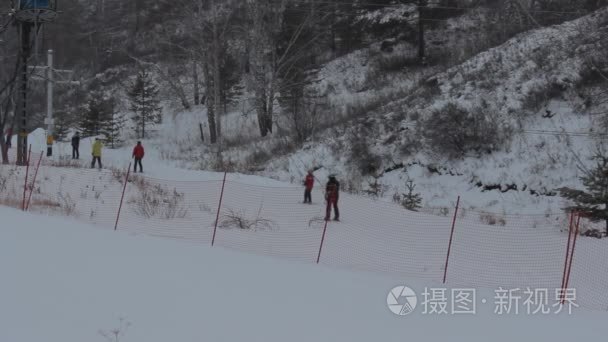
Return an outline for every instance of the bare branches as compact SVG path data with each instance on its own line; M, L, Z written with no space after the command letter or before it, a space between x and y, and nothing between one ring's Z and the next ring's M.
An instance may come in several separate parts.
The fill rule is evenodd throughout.
M228 209L228 213L224 214L221 218L219 223L219 227L224 228L235 228L247 230L271 230L276 228L277 224L272 220L261 217L262 205L261 204L256 217L252 218L247 218L245 212L237 211L233 209Z

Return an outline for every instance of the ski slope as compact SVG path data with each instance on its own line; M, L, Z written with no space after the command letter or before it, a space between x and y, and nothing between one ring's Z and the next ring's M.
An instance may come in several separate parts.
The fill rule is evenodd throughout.
M218 246L238 251L314 264L319 256L320 242L324 242L320 263L334 268L369 272L428 281L439 281L443 278L454 208L436 208L438 212L415 212L404 210L400 205L342 193L340 201L342 222L329 224L324 238L322 193L318 184L313 191L313 205L302 205L302 187L254 176L228 174L220 207L219 201L223 186L223 174L182 170L174 173L172 178L156 178L171 170L171 165L164 165L165 170L158 171L154 168L160 164L154 157L154 149L150 149L145 176L132 175L127 185L120 218L116 224L125 175L116 171L42 166L33 187L31 211L54 215L66 215L108 230L116 229L134 234L182 240L208 245L213 241ZM457 216L447 278L448 285L495 288L501 286L508 287L559 288L562 282L568 238L566 215L507 215L460 209ZM579 304L585 308L605 311L608 307L608 256L607 239L580 237L577 242L569 286L577 288ZM11 174L6 192L0 192L0 199L22 203L24 169L12 166L0 166L0 174ZM271 227L254 226L251 230L221 225L232 214L248 220L262 219L270 221ZM109 156L107 166L121 165L120 161ZM159 209L146 215L141 210L149 210L154 201ZM128 155L128 151L112 151L116 157ZM215 220L219 217L220 227L215 231Z
M3 276L0 285L0 342L93 342L107 340L99 333L119 327L121 318L131 324L119 341L129 342L262 341L437 341L441 340L480 341L541 341L602 340L604 333L599 328L608 317L607 312L576 310L571 314L532 316L494 314L492 306L480 306L476 315L429 316L418 310L407 316L396 316L387 309L386 298L390 288L404 283L419 292L424 286L439 286L439 284L398 277L381 276L242 254L183 241L175 241L102 230L72 220L24 213L0 206L0 272ZM492 297L490 290L480 290L478 296Z

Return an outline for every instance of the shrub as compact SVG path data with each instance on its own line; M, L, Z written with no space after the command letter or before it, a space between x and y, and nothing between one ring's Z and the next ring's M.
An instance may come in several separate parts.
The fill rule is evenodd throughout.
M389 55L382 55L377 59L378 69L381 73L402 71L406 67L419 65L419 61L417 55L397 54L391 54Z
M74 216L76 213L76 203L71 197L69 194L64 195L61 191L60 193L59 191L58 196L61 201L59 204L59 206L66 216Z
M488 225L496 225L505 226L506 224L506 219L503 217L492 213L482 212L481 212L479 216L481 222Z
M371 152L365 134L359 134L355 135L351 135L349 140L351 148L350 150L349 159L350 163L364 176L376 174L381 167L381 158Z
M480 153L485 152L489 153L498 149L499 145L506 140L510 130L506 127L501 131L500 124L487 113L480 109L467 110L453 103L450 103L441 109L433 111L429 117L419 126L421 134L433 148L451 158L455 158L460 157L467 153L472 152Z
M409 210L414 211L418 211L421 207L422 198L420 193L414 193L415 185L411 179L406 180L406 187L407 193L403 193L401 197L401 203L403 207Z
M418 152L422 149L422 145L420 133L415 130L407 129L402 132L403 136L400 143L399 148L400 153L404 156L412 156Z
M69 168L83 168L83 166L79 161L68 158L65 156L61 156L60 155L59 160L50 160L50 166L54 167Z
M169 191L159 184L145 187L139 189L139 196L133 201L135 204L135 212L139 215L147 218L156 217L166 219L183 218L188 214L184 204L184 194L178 192L174 189L173 191Z
M253 218L247 218L244 212L238 212L232 209L229 209L227 214L222 215L218 224L220 228L235 228L247 230L267 229L272 230L277 224L273 221L259 216L259 211L257 217Z

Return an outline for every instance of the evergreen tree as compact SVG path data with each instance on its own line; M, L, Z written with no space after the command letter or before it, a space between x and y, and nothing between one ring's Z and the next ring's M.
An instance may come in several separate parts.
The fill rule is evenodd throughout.
M145 133L146 125L152 125L161 123L162 117L160 103L158 96L159 91L158 87L151 78L150 74L144 69L141 68L134 82L128 92L131 103L130 108L135 114L133 117L137 134L139 138L145 138Z
M110 99L105 97L101 92L93 92L82 109L82 114L79 127L83 135L84 136L105 135L107 136L106 128L108 127L108 123L112 118L112 104Z
M58 141L62 141L66 139L70 126L70 120L69 113L62 111L56 111L55 113L54 138Z
M103 130L106 136L106 144L111 148L119 147L123 143L122 136L122 129L125 125L127 119L124 114L116 110L116 106L114 101L112 101L111 106L111 112L110 116L107 121L104 122Z
M421 204L422 198L420 193L414 193L415 184L414 186L413 181L414 180L408 179L406 185L407 193L402 194L402 199L401 203L405 208L409 210L416 211L421 208Z
M575 205L567 208L567 209L576 211L585 215L593 222L605 221L606 229L606 234L608 237L608 157L598 151L592 158L597 161L596 167L588 172L585 176L581 177L583 184L587 189L587 191L573 189L565 187L560 189L561 196L569 199L575 202Z

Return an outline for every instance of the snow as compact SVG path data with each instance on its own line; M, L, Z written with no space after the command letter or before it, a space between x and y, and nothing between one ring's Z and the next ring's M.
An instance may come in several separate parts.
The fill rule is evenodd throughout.
M392 287L403 284L421 292L425 286L438 287L442 285L409 278L382 276L243 254L182 241L175 241L96 229L69 219L26 214L7 208L0 208L3 225L0 229L0 271L4 276L0 286L0 340L15 342L45 341L50 342L105 341L99 332L118 328L121 318L131 324L120 341L139 342L171 341L182 342L207 340L216 341L383 341L456 339L471 341L495 341L536 340L566 341L577 339L590 341L603 339L602 329L597 329L607 318L607 312L576 310L571 314L529 316L520 314L501 316L494 314L492 306L480 306L476 315L429 316L419 310L408 316L395 316L386 307L386 296ZM492 299L493 293L488 290L481 290L477 295Z
M446 193L431 200L443 203L441 207L426 207L420 212L407 211L396 203L343 193L340 202L342 222L329 224L321 261L323 265L431 281L441 280L456 198ZM463 198L458 216L451 264L455 271L450 273L449 284L465 286L515 286L560 287L567 236L564 232L568 218L563 213L547 211L530 215L512 215L475 209ZM255 176L227 174L215 245L252 254L277 257L308 263L316 260L323 229L324 206L319 184L313 190L313 205L302 205L302 187ZM138 174L132 175L126 189L118 230L142 236L154 236L209 244L212 239L224 174L185 170L173 172L173 178L158 178L154 171L144 177ZM31 211L54 215L67 215L85 223L92 223L105 230L113 230L123 187L124 174L106 170L99 171L86 168L58 168L43 164L38 173L32 197ZM608 305L608 271L606 241L582 236L577 243L577 252L572 273L572 284L578 288L580 304L586 308L604 310ZM0 175L5 176L6 186L0 193L0 200L18 206L23 192L24 167L0 166ZM271 226L259 224L251 229L221 227L231 214L253 221L261 218ZM152 152L149 159L144 159L144 168L154 170L162 161L154 159ZM519 199L506 193L501 199L503 204L512 201L515 206ZM412 167L410 172L427 172L422 168ZM433 187L432 182L420 187ZM123 158L116 152L116 158Z
M146 176L151 178L184 181L215 181L223 179L223 173L184 169L179 162L168 160L162 156L164 141L156 139L143 139L142 143L145 149L145 156L143 160L143 165ZM102 163L105 169L115 168L124 171L132 160L132 152L135 142L130 145L125 142L124 146L112 149L105 145L102 152ZM269 178L252 175L246 175L232 172L231 179L256 184L262 184L268 186L283 186L286 184ZM28 141L34 154L41 151L46 155L46 134L44 129L37 129L28 135ZM94 137L81 138L79 151L80 159L77 163L81 166L86 167L90 166L90 159ZM54 155L49 159L57 162L71 159L72 148L70 142L55 142L54 147ZM9 151L10 159L14 163L16 150L13 148ZM16 135L13 139L13 146L16 147Z
M349 122L344 126L370 125L370 151L404 163L404 168L385 173L378 179L385 188L383 199L343 194L341 205L343 223L329 223L320 265L315 265L323 225L312 221L324 214L318 183L313 193L314 206L301 207L302 190L298 185L308 168L321 167L314 175L322 184L330 173L337 173L341 181L364 187L371 177L358 177L345 157L349 152L347 129L330 129L292 154L271 159L257 175L228 173L222 215L232 210L251 219L261 215L277 226L273 229L219 229L213 250L209 246L224 173L196 170L208 168L214 150L200 143L198 123L207 121L203 109L167 115L152 137L145 140L144 180L183 195L184 216L167 219L161 215L145 218L137 212L141 190L129 182L117 233L113 231L122 183L111 171L88 171L91 138L81 139L81 170L43 166L34 187L33 201L52 205L31 205L35 216L0 207L0 272L9 280L0 282L0 341L104 341L98 331L115 329L121 316L133 324L121 341L189 341L212 340L296 341L447 340L487 341L601 339L598 327L608 318L608 272L606 239L579 238L571 285L578 289L580 307L573 315L495 316L492 305L483 307L476 316L393 316L386 307L386 294L395 285L406 284L420 293L427 286L440 287L452 211L460 195L460 207L447 285L476 288L479 295L492 300L496 287L558 287L563 266L567 219L561 209L567 205L560 197L532 195L529 190L548 193L562 186L580 187L581 167L590 166L588 158L597 141L584 133L594 132L599 123L578 93L571 85L579 81L588 44L576 49L566 46L577 39L581 25L594 29L600 20L589 18L526 33L437 75L439 94L424 102L398 99L367 115L365 121ZM386 147L383 143L396 127L416 128L410 112L426 113L452 101L469 108L487 99L499 119L514 123L518 130L510 144L494 154L451 161L427 152L402 158L395 153L399 141ZM413 49L397 43L392 53L380 53L378 43L327 63L321 70L314 89L327 96L339 115L350 108L414 92L431 70L403 70L374 79L379 73L378 58L391 58ZM279 137L255 138L255 120L235 109L221 120L228 139L239 137L242 146L225 149L225 157L243 164L250 152L280 142ZM409 212L389 201L393 194L403 193L406 179L413 178L425 206L420 213ZM104 169L126 170L135 141L130 138L123 147L103 150ZM0 200L20 201L23 169L0 165L0 176L9 175L8 191L0 194ZM547 101L537 112L525 107L527 97L554 84L570 89ZM39 129L29 135L34 152L45 150L45 133ZM70 143L56 143L54 161L70 159ZM483 191L476 183L501 186L502 190ZM458 17L448 23L460 27L472 23ZM551 134L546 131L580 132L585 134L569 136ZM374 20L393 20L389 13L378 13ZM519 191L506 191L505 185L516 185ZM556 115L544 119L545 109Z

